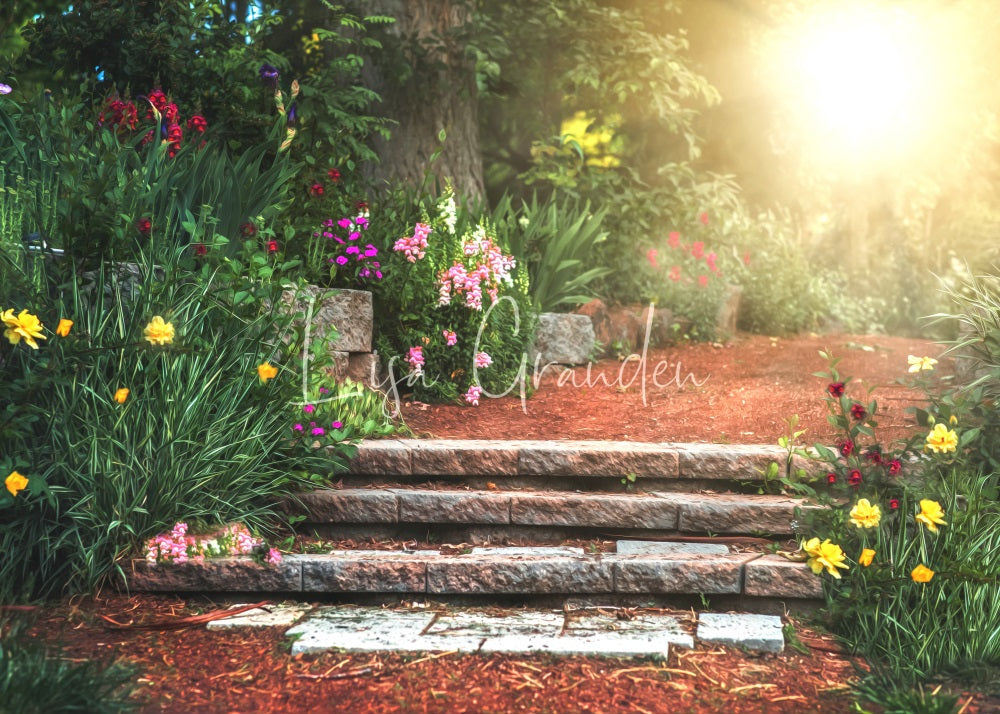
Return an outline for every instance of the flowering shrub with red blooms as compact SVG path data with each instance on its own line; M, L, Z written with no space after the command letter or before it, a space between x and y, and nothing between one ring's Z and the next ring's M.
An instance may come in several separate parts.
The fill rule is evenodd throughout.
M140 96L135 99L139 104L132 100L124 100L115 94L107 98L98 118L98 125L121 136L136 136L142 133L141 145L145 146L153 141L158 124L161 142L168 145L168 154L172 159L183 145L184 133L179 109L160 88L155 88L145 97ZM189 131L196 135L204 134L208 127L207 119L197 114L187 118L186 125Z

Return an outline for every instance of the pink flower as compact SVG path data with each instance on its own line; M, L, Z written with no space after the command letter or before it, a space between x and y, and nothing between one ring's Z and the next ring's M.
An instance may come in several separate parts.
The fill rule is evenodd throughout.
M303 411L308 414L312 414L315 410L315 409L314 405L310 404L308 404L303 407Z
M704 243L700 241L693 243L691 251L692 256L698 259L702 258L704 255Z
M658 252L655 248L650 248L646 253L646 258L651 265L654 269L658 267L656 259Z
M422 346L414 346L409 349L406 361L410 364L413 371L419 374L422 370L425 363L423 354L422 353Z
M668 243L671 248L676 248L680 247L680 233L676 231L673 231L668 234Z
M707 226L709 222L709 216L708 212L702 212L699 217L699 219L702 224Z
M325 434L325 431L323 427L314 427L311 432L313 436L321 436Z
M703 275L699 276L698 281L700 287L705 287L708 285L709 279L707 275Z
M446 346L454 346L457 342L457 334L453 331L447 329L443 331L443 335L446 341Z
M474 406L478 406L482 390L479 386L474 385L469 387L468 391L464 396L466 403Z
M672 266L669 276L671 280L676 282L680 280L681 276L681 270L680 266L674 265L676 266Z
M749 252L745 252L742 258L745 266L749 266L751 262L751 257Z
M418 222L415 227L413 236L400 238L394 244L393 250L397 252L403 252L408 262L413 262L424 257L425 253L424 249L428 247L427 237L433 230L428 226Z
M331 428L337 430L337 429L341 429L343 427L343 423L340 421L333 421L331 424Z
M492 359L486 352L480 352L475 355L474 362L475 367L480 368L486 368L492 364Z
M265 562L270 565L276 565L280 563L282 559L281 553L275 548L270 548L266 557L265 558Z
M293 430L300 432L304 431L304 427L301 423L297 423L293 425Z

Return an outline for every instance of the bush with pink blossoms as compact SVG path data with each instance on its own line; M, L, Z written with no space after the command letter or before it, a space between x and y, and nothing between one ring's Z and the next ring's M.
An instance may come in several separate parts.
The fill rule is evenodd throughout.
M253 537L243 524L230 524L210 533L199 535L190 535L188 525L183 522L177 522L169 532L159 534L146 543L145 558L147 562L157 564L181 564L189 561L201 563L208 558L235 556L251 556L263 563L275 565L281 562L281 553L276 549L267 547L262 539Z
M471 216L450 191L437 198L398 193L373 210L372 231L382 231L382 243L394 247L385 260L384 280L374 291L378 351L388 365L398 393L427 401L447 400L476 405L481 397L503 393L514 383L533 334L535 318L529 302L527 273L487 221Z

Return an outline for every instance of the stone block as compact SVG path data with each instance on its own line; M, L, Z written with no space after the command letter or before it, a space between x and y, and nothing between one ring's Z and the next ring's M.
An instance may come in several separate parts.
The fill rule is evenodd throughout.
M309 521L315 523L398 523L399 508L397 495L389 490L365 489L323 489L298 495Z
M537 558L499 557L493 558L457 556L427 563L427 590L429 594L550 594L584 592L593 593L612 593L612 574L610 564L596 558L541 557Z
M747 650L775 653L780 653L784 648L784 641L781 617L768 615L733 613L700 613L696 637L702 642L737 647Z
M464 523L487 524L510 524L510 496L502 493L484 492L447 492L395 489L399 502L399 520L403 523Z
M312 555L302 563L302 584L304 592L424 593L426 588L426 557L409 555L373 556Z
M751 533L790 534L795 508L801 504L800 500L783 496L771 495L705 494L670 493L659 494L678 506L679 512L678 530L690 533L714 532L719 533Z
M511 496L511 522L520 525L549 526L576 526L622 528L676 529L677 525L677 510L672 504L654 497L604 494L582 495L535 493L528 493Z
M779 447L766 445L723 445L690 443L676 445L679 458L679 478L687 478L750 481L761 481L768 465L774 460L783 465L787 453Z
M287 290L282 293L282 300L287 308L303 314L303 318L311 311L311 339L327 342L327 350L346 352L371 352L373 316L372 297L371 292L351 290L331 290L309 285L298 291ZM330 336L335 328L338 337L331 341Z
M210 591L253 592L298 592L301 588L301 566L296 556L287 556L277 565L260 565L248 557L211 558L199 563L190 561L179 564L151 564L143 560L132 561L131 573L126 580L129 590L149 592L187 592Z
M381 610L360 610L339 608L322 608L313 615L286 632L287 636L296 638L292 644L291 651L293 655L336 649L351 651L420 651L420 634L430 623L434 617L434 613L424 612Z
M367 440L358 445L357 453L350 463L349 468L350 473L358 475L405 476L412 474L410 440L385 439L387 440Z
M380 360L378 354L373 352L349 353L348 364L346 368L345 376L355 382L359 382L371 388L375 388L382 383L382 373Z
M607 442L585 441L540 442L524 442L520 449L519 460L519 473L523 475L562 476L590 476L621 477L632 472L639 477L673 478L678 474L678 454L676 449L667 445L637 442Z
M532 363L539 362L543 365L550 363L573 365L586 363L592 355L595 345L595 337L593 325L590 318L585 315L556 313L540 313L535 341L530 359Z
M729 549L726 545L709 543L697 543L658 541L620 540L616 542L616 554L622 555L729 555Z
M505 476L518 474L518 448L509 442L496 442L472 440L413 440L411 447L411 474L432 476L449 475Z
M811 571L804 562L795 562L777 555L766 555L748 563L745 569L744 594L751 596L782 598L818 599L823 598L822 579Z
M280 604L269 606L265 609L257 608L240 613L223 619L206 622L206 630L222 630L240 627L287 627L293 625L307 613L312 610L312 606L301 604ZM238 609L241 605L234 605L229 609Z
M608 556L608 560L614 563L615 577L615 590L620 593L663 594L717 594L741 592L743 563L750 557L740 556Z
M504 556L536 557L555 556L581 556L586 555L583 548L568 546L499 546L495 547L472 547L471 555Z

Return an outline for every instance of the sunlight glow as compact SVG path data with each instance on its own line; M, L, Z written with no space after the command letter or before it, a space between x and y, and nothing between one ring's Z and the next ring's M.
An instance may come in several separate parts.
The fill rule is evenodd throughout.
M838 2L825 11L812 13L797 31L786 61L793 74L791 78L815 140L829 152L894 154L912 149L912 144L923 132L934 111L932 99L935 82L929 28L922 27L917 18L902 8Z

